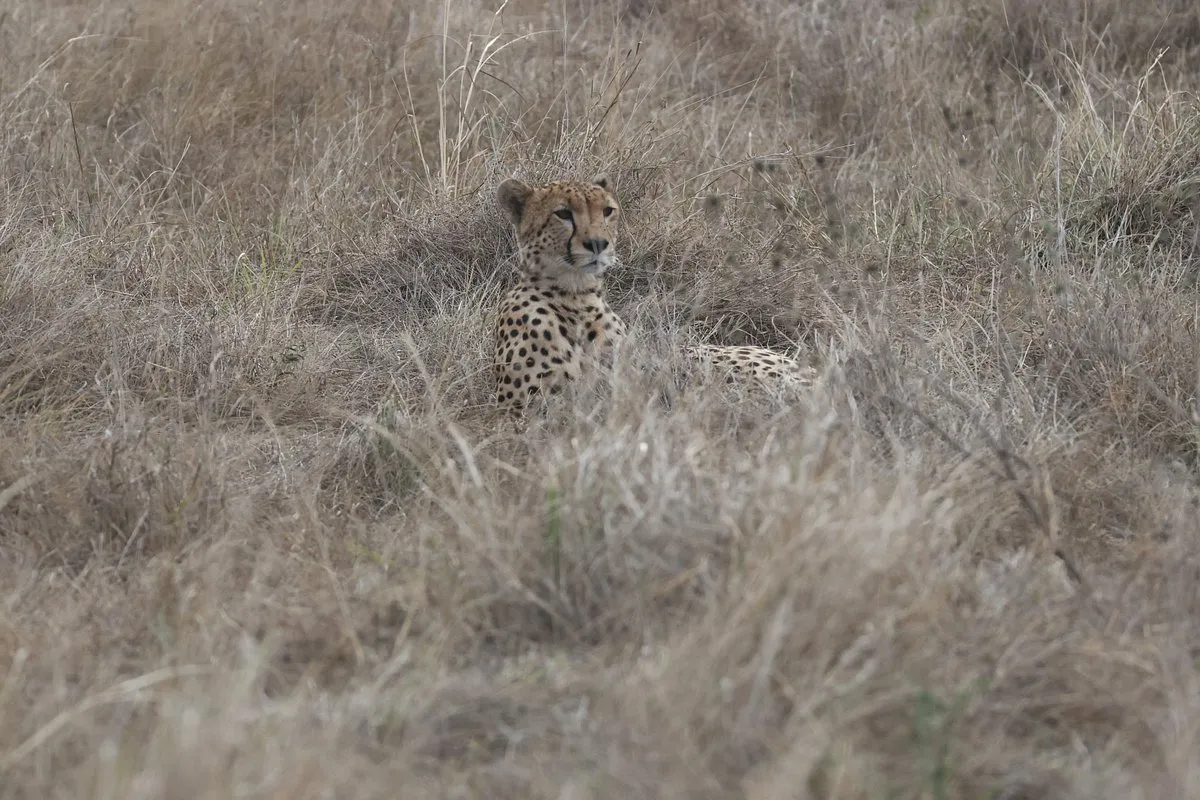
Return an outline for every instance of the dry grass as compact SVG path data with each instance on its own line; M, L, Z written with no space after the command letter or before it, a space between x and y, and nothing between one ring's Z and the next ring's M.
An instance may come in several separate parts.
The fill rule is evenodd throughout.
M888 2L653 0L425 4L155 0L67 4L17 0L0 11L0 725L0 798L452 797L511 798L1200 798L1200 418L1196 410L1200 174L1200 14L1190 2L911 0ZM488 311L512 276L513 242L492 195L502 178L587 174L611 174L626 209L611 297L635 330L614 380L586 382L522 434L500 424L488 405ZM706 337L804 349L833 365L827 382L807 405L682 389L669 356L685 341Z

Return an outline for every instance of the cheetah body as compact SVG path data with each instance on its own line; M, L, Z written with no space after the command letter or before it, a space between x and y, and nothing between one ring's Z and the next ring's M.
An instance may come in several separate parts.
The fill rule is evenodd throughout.
M747 379L760 387L768 390L801 391L809 389L818 378L818 369L802 365L790 357L773 350L757 346L700 344L683 349L685 357L710 369L731 384L745 384Z
M536 396L555 392L582 375L582 371L608 360L615 346L626 336L626 325L605 300L601 276L615 261L613 246L620 209L602 176L590 182L558 181L534 187L513 178L502 183L497 193L500 205L508 214L517 232L521 278L503 299L495 329L494 372L497 404L502 410L521 411ZM730 383L755 383L767 389L801 390L813 384L817 372L778 352L761 347L702 344L684 348L683 355L692 362L721 375Z

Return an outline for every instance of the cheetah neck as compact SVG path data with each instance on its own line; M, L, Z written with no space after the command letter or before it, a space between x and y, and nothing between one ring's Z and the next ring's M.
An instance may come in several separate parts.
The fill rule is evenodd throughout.
M557 295L566 299L599 297L603 295L603 282L599 277L584 275L570 275L572 276L540 277L527 277L527 281L531 287L544 294L551 296Z

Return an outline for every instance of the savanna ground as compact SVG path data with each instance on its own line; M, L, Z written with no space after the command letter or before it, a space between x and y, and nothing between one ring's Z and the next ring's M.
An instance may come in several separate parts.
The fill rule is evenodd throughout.
M1200 182L1200 14L1192 2L913 0L829 2L674 0L431 3L138 0L84 4L8 0L0 11L0 790L2 798L1044 798L1200 798L1200 504L1196 405ZM614 377L586 383L523 432L501 424L489 407L489 311L514 277L512 236L493 199L502 178L586 177L605 170L625 207L610 297L634 330ZM791 347L830 366L827 379L807 404L688 388L670 358L680 343L704 338Z

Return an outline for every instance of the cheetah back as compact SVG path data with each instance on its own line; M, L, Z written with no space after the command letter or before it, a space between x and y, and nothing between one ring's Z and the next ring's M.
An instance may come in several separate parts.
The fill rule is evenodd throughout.
M748 379L767 389L802 390L811 387L818 376L818 371L811 367L802 365L792 358L776 351L756 346L743 346L702 344L686 348L684 355L696 362L706 365L723 374L727 383L736 383L743 379Z

